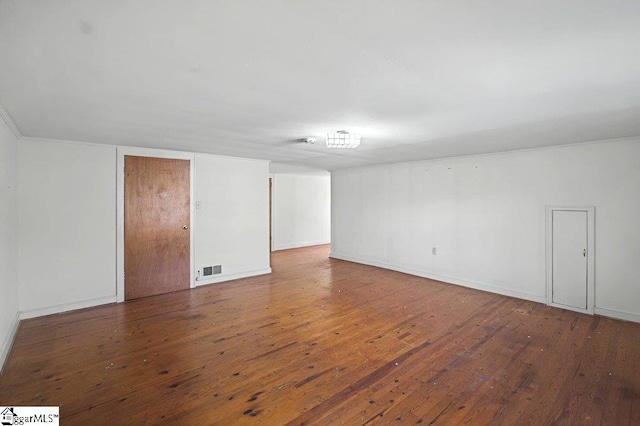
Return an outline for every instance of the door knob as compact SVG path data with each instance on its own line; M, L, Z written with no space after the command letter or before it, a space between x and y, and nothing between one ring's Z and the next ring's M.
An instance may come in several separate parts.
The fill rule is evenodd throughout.
M184 225L183 228L184 230L188 230L188 226L186 225Z

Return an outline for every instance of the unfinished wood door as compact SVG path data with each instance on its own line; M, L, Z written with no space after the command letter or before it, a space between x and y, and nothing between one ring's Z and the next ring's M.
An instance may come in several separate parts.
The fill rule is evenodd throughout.
M186 289L190 286L190 162L186 160L130 156L125 156L124 209L124 254L125 300Z
M270 176L269 181L269 252L271 256L271 254L273 245L272 244L272 185L272 179Z

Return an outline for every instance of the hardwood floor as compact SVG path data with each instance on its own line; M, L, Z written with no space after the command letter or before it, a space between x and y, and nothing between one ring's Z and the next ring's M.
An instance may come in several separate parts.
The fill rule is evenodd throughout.
M180 424L430 424L640 424L640 324L575 313L529 302L328 258L328 245L273 253L273 274L126 302L23 321L0 381L0 405L60 405L61 424L153 424L162 422Z

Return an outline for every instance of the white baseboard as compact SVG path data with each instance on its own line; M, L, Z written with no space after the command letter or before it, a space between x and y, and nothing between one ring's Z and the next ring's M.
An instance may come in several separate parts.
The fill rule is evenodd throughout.
M324 240L323 241L319 241L300 243L291 245L277 246L274 245L273 251L285 250L297 248L307 247L319 245L330 244L330 241Z
M547 303L546 297L542 297L505 288L482 283L435 274L422 270L379 262L355 257L337 254L332 252L329 256L332 258L354 262L396 271L453 284L475 289L481 290L545 304ZM596 307L594 311L595 314L622 320L640 323L640 315L632 313Z
M272 272L271 267L262 269L245 272L234 274L219 275L214 278L209 278L205 280L200 280L196 281L196 287L200 286L228 281L245 278L268 274Z
M103 297L65 304L56 305L48 307L27 310L20 312L20 320L60 313L80 309L116 302L116 295L113 296Z
M613 318L622 320L635 322L640 323L640 315L631 313L601 308L595 307L595 314Z
M470 288L536 302L546 304L546 297L531 294L493 285L452 277L432 273L428 271L403 266L388 264L381 262L337 254L332 252L329 256L332 258L354 262L396 271L412 275L435 280Z
M17 312L10 326L7 334L0 348L0 376L1 374L6 360L11 349L17 333L18 328L20 321L20 314L21 313Z

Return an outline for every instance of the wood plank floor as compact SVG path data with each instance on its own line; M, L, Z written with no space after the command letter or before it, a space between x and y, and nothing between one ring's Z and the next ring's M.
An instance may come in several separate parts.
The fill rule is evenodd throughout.
M575 313L529 302L328 258L328 245L273 253L273 274L111 305L23 321L0 381L0 405L59 405L62 424L275 424L536 424L640 424L640 324Z

